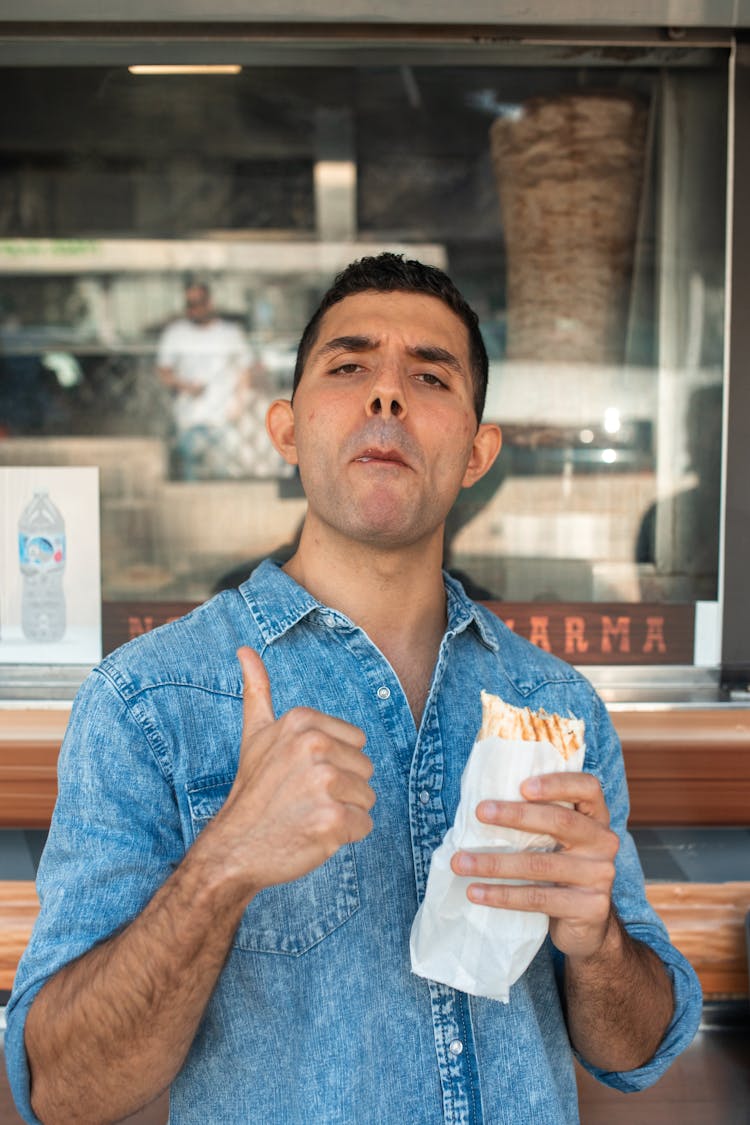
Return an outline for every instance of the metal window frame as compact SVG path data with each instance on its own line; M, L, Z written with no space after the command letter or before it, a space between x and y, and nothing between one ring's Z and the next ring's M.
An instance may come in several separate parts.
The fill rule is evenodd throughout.
M747 482L750 441L750 318L746 315L750 290L750 213L745 205L750 189L750 148L746 145L750 120L750 35L737 40L730 71L729 172L730 203L727 248L727 328L725 350L727 361L727 394L724 436L725 475L723 525L723 583L722 682L726 691L747 695L750 676L750 491Z
M610 30L626 27L721 27L736 28L750 25L750 0L609 0L557 0L551 13L549 0L468 0L460 6L452 0L381 0L378 9L379 20L386 24L438 22L447 25L490 22L496 25L545 27L553 23L559 27L589 25ZM316 0L223 0L218 11L211 14L214 22L231 25L251 21L259 22L320 23L332 20L331 8ZM177 24L195 23L206 19L206 0L131 0L128 9L129 18L147 23L167 22ZM34 23L60 21L60 0L4 0L3 16L4 21ZM65 20L75 23L98 22L104 24L122 23L121 5L102 3L98 0L65 0ZM350 0L346 14L347 23L354 24L372 21L372 7L368 0Z

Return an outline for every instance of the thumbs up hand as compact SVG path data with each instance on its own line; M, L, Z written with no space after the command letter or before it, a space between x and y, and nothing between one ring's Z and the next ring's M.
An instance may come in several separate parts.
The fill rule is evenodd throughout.
M275 720L269 678L259 654L245 646L237 652L243 675L243 729L237 777L223 808L203 835L223 842L222 861L225 873L234 873L248 898L264 887L293 880L322 865L342 844L363 839L373 827L369 812L376 799L369 782L374 767L363 751L365 736L360 729L344 721L309 708L295 708Z
M262 659L256 651L248 647L243 647L236 651L243 675L243 744L256 733L275 721L272 702L270 681Z

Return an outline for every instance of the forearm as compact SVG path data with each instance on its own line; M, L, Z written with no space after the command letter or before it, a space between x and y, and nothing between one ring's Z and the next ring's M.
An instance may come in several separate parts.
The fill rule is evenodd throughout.
M639 1068L652 1057L662 1040L673 1014L674 1006L670 979L664 966L652 949L631 938L612 910L606 935L600 951L588 957L565 957L565 991L568 1029L573 1046L591 1064L604 1070L623 1071Z
M29 1012L24 1037L31 1070L33 1108L45 1125L115 1122L156 1098L171 1082L183 1062L226 956L247 899L224 879L201 837L181 865L129 927L58 972L40 991Z
M238 377L234 389L233 394L227 409L227 421L232 424L236 424L241 417L247 406L251 388L251 374L249 369L245 369Z
M177 390L179 387L179 381L173 368L166 366L159 366L157 369L158 376L164 386L169 390Z
M362 752L365 733L340 719L305 708L296 708L275 720L268 677L259 655L244 647L238 651L243 673L243 732L237 776L224 805L199 836L180 865L130 925L61 970L43 986L28 1012L24 1039L31 1073L31 1100L35 1113L47 1125L101 1125L120 1120L154 1099L175 1078L189 1050L245 907L261 889L303 877L333 855L343 844L363 839L373 827L369 811L376 797L368 782L374 767Z
M176 394L185 393L195 393L196 385L179 378L174 368L166 367L158 367L158 374L163 385L170 391Z

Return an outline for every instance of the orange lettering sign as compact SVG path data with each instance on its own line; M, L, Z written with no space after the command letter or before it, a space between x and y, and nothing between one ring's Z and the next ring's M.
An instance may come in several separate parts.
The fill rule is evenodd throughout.
M577 653L584 653L588 651L589 647L589 643L585 636L585 618L581 616L565 616L564 650L566 655Z
M130 639L152 630L154 626L154 619L150 616L143 617L134 615L128 616L128 631Z
M532 616L530 618L530 633L529 640L546 651L550 652L552 651L548 632L549 616Z
M613 638L619 639L619 653L630 653L630 618L625 616L618 617L615 623L608 615L602 615L602 632L601 651L608 654L613 651Z
M644 654L656 651L660 653L665 653L667 648L664 636L664 616L648 616L646 619L647 629L647 633L643 648Z

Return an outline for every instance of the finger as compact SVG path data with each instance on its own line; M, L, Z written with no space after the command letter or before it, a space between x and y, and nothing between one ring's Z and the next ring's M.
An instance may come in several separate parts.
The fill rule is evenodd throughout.
M574 805L583 815L592 817L605 824L609 824L609 814L600 783L593 774L580 772L563 772L537 775L524 781L521 786L521 793L529 801L566 802Z
M374 805L376 801L376 794L365 778L355 773L342 770L337 770L330 780L327 790L329 796L340 803L369 811Z
M347 842L354 843L363 839L369 834L373 827L373 821L368 812L357 806L351 806L348 810L347 822L348 836Z
M588 856L565 852L527 852L513 853L474 853L458 852L451 858L451 867L456 874L466 877L484 879L508 879L559 885L609 892L614 881L615 869L613 858Z
M580 922L600 922L608 916L610 905L610 896L604 892L536 884L520 885L478 883L468 885L467 896L471 901L498 908L547 914L550 918L557 918Z
M350 745L334 742L331 746L331 751L325 758L345 774L367 782L371 779L374 769L371 759L359 748L354 748Z
M270 682L267 671L259 654L255 650L243 645L236 652L241 667L243 679L243 734L251 735L273 722L275 718L272 703Z
M287 730L294 738L314 738L319 735L361 752L367 739L363 730L346 721L308 707L295 707L283 716L283 721Z
M486 800L479 803L476 810L477 817L481 822L531 833L550 835L566 848L589 846L604 830L605 826L595 819L584 815L576 810L556 804Z

